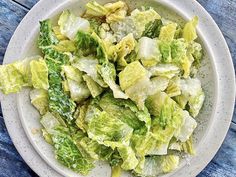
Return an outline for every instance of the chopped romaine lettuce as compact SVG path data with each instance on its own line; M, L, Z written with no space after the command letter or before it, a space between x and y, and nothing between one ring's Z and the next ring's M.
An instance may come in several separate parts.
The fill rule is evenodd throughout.
M102 77L105 82L110 88L113 92L115 98L121 98L126 99L129 97L121 90L120 86L115 83L116 76L116 72L115 67L112 63L106 63L108 64L104 64L99 67L99 71Z
M183 30L183 38L188 42L194 41L197 37L196 27L198 23L198 18L196 15L190 22L186 23L186 24Z
M156 19L153 23L152 21L148 23L145 27L145 30L142 35L143 36L151 38L155 38L159 37L160 31L163 25L161 19Z
M140 39L136 50L138 51L137 54L137 58L140 59L141 59L142 64L147 67L150 67L156 65L161 59L161 55L159 49L159 48L157 40L146 37L144 37L140 38Z
M11 64L4 65L0 65L0 78L1 76L0 85L0 89L4 94L15 93L19 92L24 86L31 86L31 81L30 64L30 58L26 58L26 59L21 61L17 61Z
M103 144L112 148L113 149L117 147L128 146L133 130L133 129L123 122L104 111L103 111L96 115L90 120L88 124L88 128L87 132L89 137L93 140L97 141L99 144Z
M138 160L135 155L135 153L131 147L129 146L123 146L121 147L120 148L119 146L118 151L120 155L123 160L123 162L121 166L122 169L126 170L130 170L135 169L135 168L137 165L139 161Z
M49 108L48 107L48 92L46 90L40 89L35 89L30 92L30 97L32 105L38 110L41 115L47 114L45 113L47 112Z
M39 89L43 89L47 90L49 88L48 77L48 70L47 65L45 61L46 60L40 59L38 60L32 60L30 63L30 69L32 77L32 83L34 88Z
M91 94L94 98L101 94L103 92L103 88L89 76L85 74L84 76L83 74L83 78L86 83L87 86Z
M170 64L160 64L156 66L150 68L149 70L152 76L158 76L165 77L170 79L179 74L180 70L176 65Z
M90 27L89 21L80 17L75 16L75 15L68 10L65 11L64 10L59 19L58 24L60 27L61 34L67 37L71 40L73 40L75 38L76 34L79 30L82 31L89 31Z
M162 27L160 31L159 39L162 41L166 42L170 42L174 39L175 31L176 33L177 24L175 23L171 23L169 24L168 24Z

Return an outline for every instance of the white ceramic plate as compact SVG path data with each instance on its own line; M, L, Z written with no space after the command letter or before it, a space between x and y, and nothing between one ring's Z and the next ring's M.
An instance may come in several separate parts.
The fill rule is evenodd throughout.
M187 159L183 159L179 168L175 171L164 176L196 176L207 164L213 157L221 145L229 127L231 121L235 95L235 88L234 71L231 57L226 43L218 27L208 13L194 0L141 0L131 1L131 6L151 5L156 8L161 15L180 22L191 18L195 15L199 16L200 22L198 29L198 33L200 37L200 42L203 44L205 53L199 77L201 79L206 96L206 100L203 108L197 120L199 125L194 134L195 144L197 155ZM41 176L51 176L55 177L64 176L81 176L62 166L55 160L51 146L46 143L43 139L40 132L39 115L35 109L31 106L29 98L29 90L26 89L17 95L1 96L1 100L5 122L10 135L16 147L24 159L33 170ZM4 63L9 63L19 59L34 55L39 54L36 44L39 30L39 21L48 18L56 19L62 10L67 9L72 9L77 15L81 14L87 1L83 0L42 0L35 5L22 21L15 32L10 42L5 55ZM95 169L91 172L90 176L105 177L110 175L110 169L108 165L99 163ZM111 2L108 0L101 0L98 2ZM128 176L128 174L123 174L123 176Z

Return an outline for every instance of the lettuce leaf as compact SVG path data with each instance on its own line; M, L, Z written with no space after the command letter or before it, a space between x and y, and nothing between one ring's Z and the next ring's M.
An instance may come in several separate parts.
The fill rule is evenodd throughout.
M85 74L84 76L83 74L83 78L86 83L87 86L90 92L93 97L94 98L101 94L103 92L103 88L97 83L89 76Z
M76 172L80 173L84 175L87 175L94 166L93 161L87 156L79 150L75 142L71 136L70 137L70 133L68 129L64 127L58 127L52 135L52 138L55 150L55 156L58 161L62 164Z
M22 88L23 87L28 86L32 86L31 81L30 64L29 64L31 59L34 59L32 58L27 58L21 61L17 61L11 64L4 65L0 65L0 78L1 76L0 85L0 90L5 94L15 93L19 92Z
M122 39L115 47L115 51L117 58L117 64L118 69L123 68L126 66L127 66L127 62L125 58L126 56L132 52L135 48L136 44L136 40L134 38L132 33L130 34L129 34Z
M126 16L128 9L128 7L126 3L122 1L117 1L119 2L109 3L104 5L104 6L108 11L108 13L106 15L106 21L107 23L111 23L123 20Z
M99 17L105 16L108 12L108 10L106 8L95 1L92 1L86 4L86 16Z
M61 41L56 45L52 47L54 48L54 49L60 52L75 52L76 50L75 44L74 41L68 40L63 40Z
M119 146L118 151L120 155L123 160L123 162L121 166L122 169L127 170L131 170L135 168L138 164L139 161L138 160L135 155L134 151L133 150L130 146L122 146L124 147L120 147Z
M69 91L70 91L70 95L72 100L78 102L80 102L84 100L90 96L90 92L86 84L83 79L82 74L82 72L76 68L72 66L63 66L63 72L64 72L67 79Z
M74 121L73 114L75 110L75 104L64 91L62 85L63 78L62 78L61 74L62 68L61 70L62 65L68 64L69 62L69 56L65 54L59 52L49 48L45 50L45 59L47 64L49 75L49 87L48 91L49 97L49 110L54 113L66 120L69 124L73 119Z
M129 145L130 138L132 134L133 130L132 128L118 119L114 117L110 114L104 111L98 111L97 110L98 114L95 114L93 118L89 121L88 125L88 129L87 131L89 138L96 141L100 144L103 144L112 148L113 149L117 147L120 147L124 145Z
M169 24L168 24L162 27L160 31L159 39L164 42L171 42L174 38L177 26L177 24L175 23L171 23Z
M134 171L137 173L138 171L138 175L152 177L154 177L161 174L170 172L174 170L178 167L179 163L179 156L175 155L168 155L164 156L154 156L146 157L144 162L143 167L141 170L137 171Z
M149 72L150 72L152 76L158 76L165 77L170 79L179 74L180 70L179 67L175 66L177 65L171 64L159 64L159 65L151 67L149 70Z
M58 40L56 37L55 33L53 32L52 25L50 20L45 20L40 22L40 34L38 40L38 47L43 50L44 49L53 45L58 44L59 41Z
M146 37L141 37L143 38L140 38L138 45L136 49L138 51L137 54L137 58L140 59L141 59L142 64L146 67L150 67L155 65L161 60L161 56L157 40Z
M156 21L155 19L153 23L152 21L147 24L146 23L145 30L142 35L143 36L148 37L153 39L154 38L160 37L159 36L160 32L163 25L162 21L160 20L162 19L156 19Z
M187 25L184 26L183 33L183 38L188 42L194 41L197 37L196 27L198 23L198 18L196 15L192 20L185 24Z
M128 125L134 129L134 133L139 134L144 134L149 131L151 124L151 119L147 109L145 108L143 111L138 109L138 107L130 100L119 99L115 99L112 94L108 92L104 94L99 102L99 106L103 109L102 110L107 112L116 118L120 120Z
M59 18L58 23L58 24L60 27L61 34L67 37L71 40L73 40L75 38L76 34L79 30L82 31L89 31L90 27L89 21L80 17L75 16L75 15L68 10L64 10L66 11L63 11Z
M115 98L121 98L126 99L129 97L123 92L122 91L119 85L115 83L116 76L116 72L114 64L110 63L106 63L108 64L104 64L99 67L99 72L101 75L106 84L108 85L113 92Z
M35 89L30 92L30 94L31 104L38 110L41 115L42 115L46 114L49 108L48 103L49 105L48 100L48 94L46 90L40 89Z
M30 69L32 77L32 81L33 87L39 89L43 89L47 90L49 88L48 77L48 70L47 65L45 61L46 60L40 59L38 60L32 60L30 63Z
M183 117L184 121L183 125L180 128L175 134L176 139L182 141L180 142L185 142L189 139L192 134L194 130L197 126L197 122L191 117L187 111L183 111Z
M77 68L81 71L86 73L89 76L102 87L107 87L107 85L103 80L101 76L98 72L98 60L95 59L91 57L84 57L86 58L81 58L76 62L72 65Z
M75 41L78 52L79 55L84 56L92 55L98 59L99 63L100 64L104 63L108 61L108 58L104 43L103 42L97 34L93 32L92 34L87 33L82 31L78 31L76 37Z

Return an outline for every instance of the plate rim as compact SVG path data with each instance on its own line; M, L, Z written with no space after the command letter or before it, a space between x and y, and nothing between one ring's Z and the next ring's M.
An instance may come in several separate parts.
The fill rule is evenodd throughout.
M226 50L228 61L230 64L227 66L231 66L229 70L227 70L229 74L231 71L231 74L235 72L234 71L233 64L230 52L227 44L224 38L222 33L211 16L208 13L197 1L191 2L196 4L206 15L207 13L207 17L214 26L215 29L219 35L219 36L224 43L222 44ZM14 45L14 40L16 35L19 31L23 23L25 23L25 19L31 15L36 8L41 7L39 6L44 4L42 3L46 3L46 0L41 0L31 9L23 19L17 28L12 37L10 41L4 57L4 64L9 58L10 54L9 50L10 46ZM40 172L37 170L34 170L35 169L35 165L31 164L33 163L24 158L24 154L21 149L18 145L14 140L15 139L15 135L11 129L10 123L6 121L6 123L7 129L12 139L14 144L18 151L22 156L22 157L33 170L37 173L40 175ZM219 139L218 146L214 151L217 152L221 145L225 137L230 125L233 113L233 109L229 109L232 110L228 115L229 118L227 119L228 125L225 126L224 136L223 133L220 141ZM2 96L5 98L2 102L3 111L4 119L8 117L9 117L6 112L5 110L7 110L6 100L5 99L10 99L11 98L6 98L6 96ZM232 85L232 94L231 94L233 98L230 103L233 105L234 101L235 91L235 84L233 84ZM233 78L234 83L235 83L235 77L231 75L231 80ZM205 166L202 169L207 165L210 161L201 166ZM168 3L174 2L172 1L165 1ZM212 156L210 159L214 158ZM60 4L58 0L57 2ZM232 108L235 106L231 106ZM174 1L178 2L175 0L174 0ZM61 3L63 2L62 0ZM226 129L227 126L227 131Z

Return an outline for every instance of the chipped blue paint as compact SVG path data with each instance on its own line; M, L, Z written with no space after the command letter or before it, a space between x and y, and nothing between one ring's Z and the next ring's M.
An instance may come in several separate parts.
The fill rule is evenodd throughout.
M230 49L234 63L235 68L236 66L236 0L226 0L222 1L218 0L197 0L212 16L222 31L225 37ZM231 125L230 129L224 142L222 146L214 158L209 164L197 177L236 177L236 110L235 108L234 115L234 119ZM2 115L0 105L0 177L38 177L25 163L21 157L16 150L7 132ZM3 57L8 43L15 29L21 20L27 12L38 0L0 0L0 63L2 63Z

